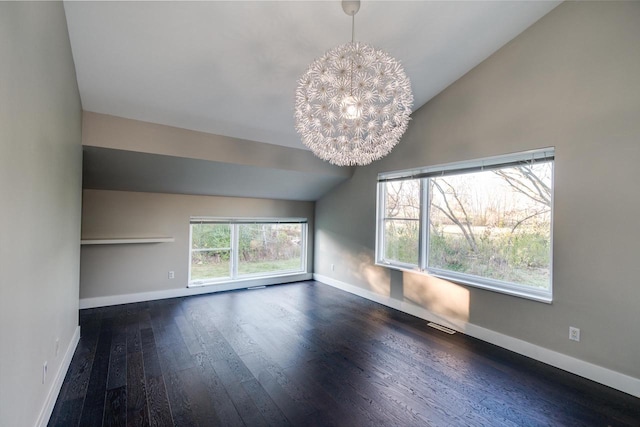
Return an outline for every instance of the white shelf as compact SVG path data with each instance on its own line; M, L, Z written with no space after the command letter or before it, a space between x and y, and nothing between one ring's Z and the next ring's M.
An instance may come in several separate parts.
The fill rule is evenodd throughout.
M114 238L92 239L85 239L81 240L81 245L102 245L125 244L138 244L157 243L161 243L174 242L176 238L170 237L158 237L154 238Z

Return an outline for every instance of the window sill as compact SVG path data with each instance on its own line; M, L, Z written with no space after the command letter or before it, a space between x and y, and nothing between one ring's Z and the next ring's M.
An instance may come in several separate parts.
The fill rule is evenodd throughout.
M497 282L493 283L480 281L476 281L471 277L464 277L444 271L424 271L414 267L407 267L399 265L381 262L376 262L376 265L396 270L408 272L437 278L449 281L456 284L478 288L508 295L518 297L548 304L552 304L553 298L550 291L533 288L529 289L527 287L505 282Z
M153 238L109 238L87 239L81 239L81 245L102 245L125 244L136 244L159 243L165 243L174 242L176 238L170 237L157 237Z
M215 280L190 281L187 286L189 288L224 285L248 283L252 286L258 286L260 285L255 285L251 282L272 281L275 279L287 279L296 278L293 280L308 280L307 276L311 276L310 273L303 271L296 271L294 272L289 272L267 275L258 275L244 276L240 278L234 279L227 277ZM299 278L295 277L297 276L302 276Z

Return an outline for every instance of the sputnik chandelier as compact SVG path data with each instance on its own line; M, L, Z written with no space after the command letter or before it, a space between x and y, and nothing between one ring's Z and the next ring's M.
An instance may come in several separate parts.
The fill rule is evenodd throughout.
M410 82L401 64L391 56L366 44L354 41L355 16L360 6L360 1L343 1L342 6L345 13L352 17L352 41L329 50L321 57L313 61L306 72L299 79L295 97L295 112L296 130L304 143L317 157L339 166L366 165L387 155L398 142L407 128L413 101Z

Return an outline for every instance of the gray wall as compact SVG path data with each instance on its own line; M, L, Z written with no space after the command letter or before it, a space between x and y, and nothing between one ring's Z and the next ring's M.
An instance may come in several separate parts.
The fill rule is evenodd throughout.
M0 426L30 426L35 424L52 388L54 378L78 324L78 296L81 184L81 109L62 2L0 2L0 194L2 198L0 205ZM42 384L42 366L45 360L49 362L47 382ZM59 339L59 355L55 355L55 339Z
M343 168L332 165L317 158L310 151L218 135L153 123L85 111L83 115L83 145L104 148L203 160L272 169L277 169L344 177L351 176L352 168Z
M638 187L640 176L640 2L568 2L561 5L416 112L406 135L389 157L370 166L357 169L353 178L316 203L316 232L315 273L421 307L462 324L467 322L635 377L640 379L640 335L635 331L640 323L640 264L637 259L640 236L640 194ZM377 172L440 164L548 146L556 146L554 242L554 302L550 305L445 282L414 273L393 272L373 265L375 230L376 176ZM581 327L581 343L568 341L568 326Z
M187 287L189 260L189 221L191 216L236 217L304 217L309 219L309 231L308 270L313 272L313 254L314 202L308 202L211 196L202 196L97 190L83 190L82 238L163 237L175 237L175 242L167 243L83 246L81 252L81 276L80 295L81 299L180 289ZM168 271L175 271L175 279L168 279Z
M354 168L341 168L322 161L307 150L286 147L233 138L85 111L83 125L84 166L83 171L83 187L94 189L181 194L208 195L289 200L315 201L335 186L349 179Z

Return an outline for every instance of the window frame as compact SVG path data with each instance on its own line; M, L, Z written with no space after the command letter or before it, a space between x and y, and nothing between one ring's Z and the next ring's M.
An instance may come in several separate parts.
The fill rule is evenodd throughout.
M423 201L421 200L418 219L409 219L405 218L399 220L413 220L418 222L419 231L418 234L418 243L419 247L418 254L418 264L413 264L395 260L386 260L385 256L385 249L384 238L387 220L393 220L386 216L386 192L383 185L379 185L377 195L377 220L376 247L381 249L377 250L376 265L379 259L383 259L383 265L391 265L407 270L419 269L421 262L420 256L422 247L422 242L425 240L422 231L422 224L424 217ZM422 179L419 184L420 194L423 194L424 181ZM378 203L382 197L383 203Z
M188 276L188 287L193 287L231 283L257 279L292 276L307 273L308 227L308 222L307 218L230 218L208 217L191 217L189 223L189 253ZM242 274L238 272L239 262L239 227L247 224L300 224L301 228L301 241L300 245L301 253L301 260L299 269L280 270L272 272ZM192 276L193 234L193 224L222 224L229 225L230 229L230 246L229 275L223 277L192 280ZM203 251L203 249L197 249L194 251Z
M379 173L377 182L376 215L375 264L381 266L397 270L414 272L444 279L456 283L551 304L553 297L553 248L555 151L554 147L546 148L504 155L444 164L421 168ZM466 173L511 167L530 162L546 162L551 161L550 245L549 250L549 288L544 289L526 285L428 266L430 233L429 226L429 189L428 180L432 177L447 175L460 175ZM411 264L385 258L385 246L386 182L410 179L420 179L420 214L418 248L418 264Z

